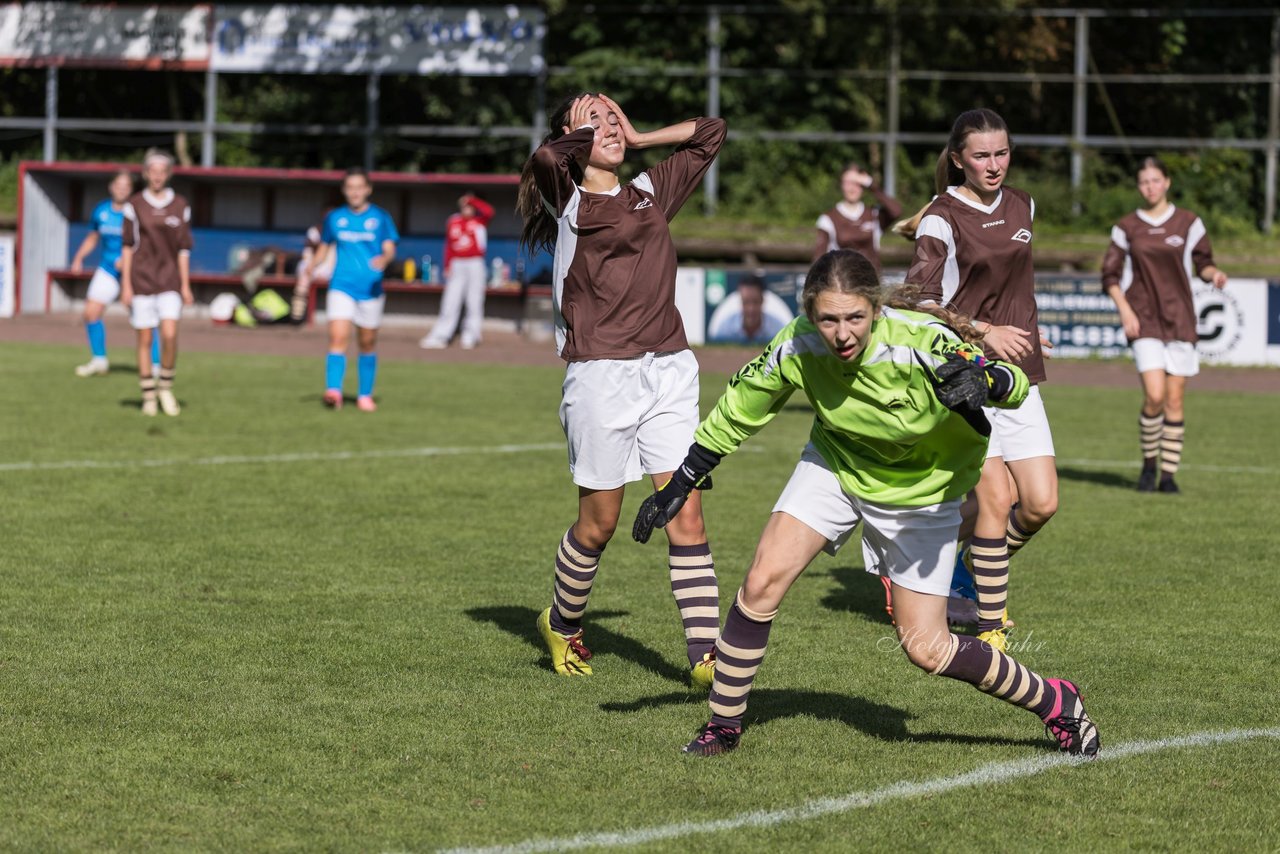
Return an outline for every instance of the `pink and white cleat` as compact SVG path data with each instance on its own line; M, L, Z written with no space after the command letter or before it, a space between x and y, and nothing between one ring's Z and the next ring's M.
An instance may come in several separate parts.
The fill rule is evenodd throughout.
M378 407L371 396L358 396L356 404L358 409L363 412L375 412Z
M1078 688L1069 680L1054 678L1044 680L1057 690L1058 696L1051 712L1043 718L1047 732L1057 743L1060 750L1073 755L1082 755L1088 758L1095 758L1101 744L1096 726L1086 712Z
M343 404L343 396L341 390L337 389L327 389L324 393L323 398L323 402L325 406L335 409L340 409Z

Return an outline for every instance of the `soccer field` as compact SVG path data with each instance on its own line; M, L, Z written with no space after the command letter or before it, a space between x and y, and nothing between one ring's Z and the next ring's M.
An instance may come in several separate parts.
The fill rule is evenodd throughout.
M879 584L863 572L858 548L817 560L784 602L750 704L742 746L732 755L696 761L677 752L706 719L705 697L687 689L683 641L660 540L640 547L621 532L605 553L586 624L595 677L567 680L550 672L533 621L549 601L554 549L576 511L557 414L559 369L386 362L380 370L378 414L320 407L321 358L185 354L176 386L185 411L178 419L140 417L136 379L123 348L109 378L76 379L77 348L0 343L0 472L5 524L0 570L0 849L419 851L505 845L524 851L586 847L658 850L1273 850L1280 838L1280 694L1271 671L1280 625L1276 604L1279 397L1214 392L1192 385L1181 496L1136 494L1137 390L1045 387L1062 476L1060 514L1012 564L1013 655L1044 674L1076 680L1101 731L1103 755L1091 764L1063 761L1032 715L912 667L891 640ZM726 605L743 576L762 526L806 439L811 415L798 396L771 426L720 467L705 509ZM704 408L717 398L726 376L704 375ZM634 487L623 510L626 530L645 490Z

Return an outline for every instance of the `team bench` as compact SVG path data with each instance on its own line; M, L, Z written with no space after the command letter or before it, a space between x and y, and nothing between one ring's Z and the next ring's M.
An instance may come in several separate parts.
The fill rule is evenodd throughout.
M534 285L522 285L517 287L489 289L486 294L486 316L503 317L518 321L523 319L525 303L529 297L550 297L551 287ZM389 295L389 303L396 302L405 307L416 297L431 298L431 305L414 305L415 312L425 314L438 313L438 300L444 289L442 284L410 282L388 279L383 282L384 289ZM196 272L191 274L192 289L198 301L207 303L212 297L211 291L219 292L240 290L244 286L240 275ZM55 283L70 293L70 288L88 282L94 272L90 269L75 272L69 269L50 269L46 275L46 305L50 304L49 300ZM295 276L276 273L260 276L257 287L276 289L291 293L295 285ZM308 323L314 318L318 291L327 288L327 282L318 282L313 284L308 297ZM489 300L499 300L499 304L493 305L494 311L489 310ZM389 305L388 312L393 311L395 306ZM208 293L209 299L202 298Z

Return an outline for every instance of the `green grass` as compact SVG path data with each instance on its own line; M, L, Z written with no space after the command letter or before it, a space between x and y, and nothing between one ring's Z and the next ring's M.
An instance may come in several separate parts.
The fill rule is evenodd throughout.
M5 470L0 586L0 848L18 850L430 850L705 820L963 773L993 762L1044 757L1049 746L1037 721L955 682L924 676L887 645L878 584L863 572L857 548L817 561L785 601L752 701L742 749L718 760L688 761L676 751L706 718L705 700L685 689L679 623L667 588L664 549L618 537L607 550L587 623L596 676L572 681L550 674L532 627L549 598L554 545L576 511L557 416L560 370L386 363L379 379L380 413L323 412L317 398L322 360L188 354L179 373L180 419L142 419L128 371L90 382L73 377L74 348L0 344L0 381L9 404L0 410L0 463L93 460L121 467ZM1275 573L1280 547L1268 518L1278 505L1275 473L1220 473L1198 465L1274 468L1279 398L1209 392L1199 380L1189 400L1184 496L1137 496L1133 468L1071 461L1132 459L1137 390L1045 389L1063 471L1060 514L1016 561L1011 600L1029 666L1080 681L1107 746L1211 730L1277 726ZM1266 739L1050 770L1027 779L882 804L818 820L669 840L653 850L927 850L1272 849L1279 834L1280 742ZM706 509L726 601L742 578L761 527L807 435L809 414L795 405L720 469ZM135 467L132 461L307 453L392 451L426 447L475 448L474 454ZM492 445L547 445L555 449L485 454ZM703 402L713 402L725 377L706 376ZM628 495L625 525L642 495Z

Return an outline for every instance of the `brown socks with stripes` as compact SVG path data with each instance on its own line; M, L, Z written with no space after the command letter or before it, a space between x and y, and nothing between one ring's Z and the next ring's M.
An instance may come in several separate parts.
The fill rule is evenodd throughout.
M714 647L719 631L719 609L718 586L709 543L688 546L669 546L669 565L671 589L679 609L685 637L690 668L700 662Z
M979 633L1003 628L1006 607L1009 573L1009 548L1005 538L984 538L974 536L970 543L970 550L974 583L978 603Z
M974 638L950 634L950 650L934 674L969 683L982 692L1032 712L1043 719L1054 707L1057 693L1053 685L1009 656Z
M553 630L564 637L570 637L579 631L598 566L602 550L586 548L575 540L572 526L566 533L558 548L555 563L554 599L550 614L550 625Z
M1174 482L1174 477L1179 467L1182 454L1185 430L1185 421L1172 421L1165 419L1163 423L1163 429L1160 442L1161 461L1160 466L1161 473L1159 491L1164 492L1178 492L1177 488Z
M753 680L764 657L772 622L778 611L765 614L754 612L743 606L740 590L730 611L716 645L716 671L710 696L711 724L737 729L741 726Z

